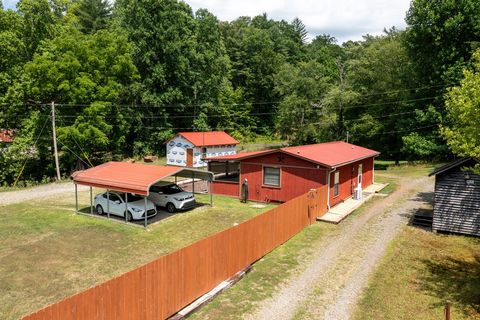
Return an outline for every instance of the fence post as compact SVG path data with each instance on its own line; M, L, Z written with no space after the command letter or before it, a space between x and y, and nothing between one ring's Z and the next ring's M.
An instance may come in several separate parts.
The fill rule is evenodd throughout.
M444 310L444 314L445 320L451 320L451 302L448 300L447 299L446 305Z

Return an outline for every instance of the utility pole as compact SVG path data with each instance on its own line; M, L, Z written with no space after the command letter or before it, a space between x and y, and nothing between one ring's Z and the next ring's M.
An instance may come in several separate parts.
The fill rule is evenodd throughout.
M346 140L347 144L349 141L349 131L347 131L347 135Z
M55 112L55 103L51 101L51 109L52 129L53 139L54 153L56 169L57 179L59 182L61 179L59 164L58 153L57 145L56 132Z

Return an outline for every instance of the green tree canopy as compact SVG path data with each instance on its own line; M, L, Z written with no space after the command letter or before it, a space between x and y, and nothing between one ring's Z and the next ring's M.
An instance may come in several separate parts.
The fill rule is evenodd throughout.
M445 103L447 114L447 122L442 128L442 133L454 154L461 156L467 156L480 158L480 62L480 50L477 50L473 59L474 62L472 67L464 70L464 77L460 82L459 86L451 88L446 95L446 99Z

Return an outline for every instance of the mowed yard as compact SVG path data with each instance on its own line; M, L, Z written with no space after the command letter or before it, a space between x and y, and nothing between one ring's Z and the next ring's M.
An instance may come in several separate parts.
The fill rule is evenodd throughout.
M147 230L117 222L74 214L74 193L68 193L53 197L0 207L0 319L15 319L123 273L163 255L246 220L273 207L269 205L263 208L255 208L248 204L242 204L236 199L214 195L214 208L206 205L187 212L179 213L152 225ZM89 192L79 192L80 209L89 206ZM199 202L208 203L210 199L205 195L200 195L196 197Z
M368 287L364 293L356 312L354 319L423 319L428 320L442 319L443 311L447 300L452 302L452 319L480 319L480 239L466 236L455 235L437 234L416 227L406 226L390 245L386 254L371 279Z

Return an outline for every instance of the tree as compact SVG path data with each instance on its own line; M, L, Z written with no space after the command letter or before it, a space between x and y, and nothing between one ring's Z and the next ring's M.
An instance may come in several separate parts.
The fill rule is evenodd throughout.
M459 156L467 156L480 158L480 57L480 50L477 50L473 56L473 63L472 67L464 70L464 76L459 85L450 89L446 95L445 105L447 113L447 123L443 126L441 131L453 153Z
M405 42L409 54L414 64L419 80L424 86L428 85L435 86L430 90L431 95L438 95L444 92L444 86L450 83L456 83L461 77L462 69L469 60L474 49L479 46L480 26L480 2L475 0L445 1L413 0L406 17L407 27Z
M338 78L338 67L337 63L339 59L342 60L345 55L343 48L336 44L337 40L329 35L324 34L318 36L314 38L312 42L307 45L306 58L309 60L314 60L323 65L326 69L330 77L334 78Z
M306 29L306 27L302 21L297 17L292 21L292 25L295 32L298 36L300 41L305 44L307 42L308 32Z
M329 130L318 130L322 128L329 128L330 124L327 122L326 127L324 121L329 119L331 115L322 108L322 99L325 95L329 87L330 78L326 75L325 68L314 60L309 62L300 62L296 67L289 64L283 65L275 77L275 91L282 97L282 101L279 106L276 118L276 128L281 137L295 144L310 143L322 140L322 133Z
M26 49L25 53L29 61L32 58L37 48L44 39L50 39L54 37L56 30L56 25L59 17L55 15L54 11L48 0L20 0L17 5L18 12L23 17L22 34Z
M381 151L385 157L398 161L403 158L412 159L426 159L444 154L445 150L444 145L436 127L441 120L441 116L435 108L428 109L424 102L432 103L423 94L417 103L417 96L425 91L414 88L420 86L416 81L414 68L411 59L403 45L403 33L395 29L386 30L385 35L376 37L366 36L362 42L348 44L346 50L347 59L346 66L346 81L358 94L358 98L346 111L346 122L350 133L351 141Z
M49 41L44 42L33 59L25 65L21 86L26 100L49 104L51 100L63 105L58 108L57 112L59 124L58 139L65 156L62 162L67 170L72 169L77 159L70 154L71 150L76 153L96 160L102 158L102 161L111 157L111 153L125 153L133 147L124 143L130 127L126 125L125 117L131 117L134 111L124 107L117 108L116 104L124 104L129 101L129 91L139 78L131 56L132 48L125 35L118 32L102 30L92 35L85 35L76 30L71 30ZM49 109L43 109L45 116Z
M120 25L125 28L131 41L134 45L134 60L142 80L142 95L138 101L147 104L191 104L194 96L195 71L194 64L196 52L196 43L195 39L196 23L191 9L186 3L173 0L121 0L116 3L118 16L120 20ZM173 113L184 111L180 105Z
M87 33L94 33L99 30L108 28L109 21L111 16L112 8L108 0L81 0L76 7L72 10L74 14L78 19L79 28L82 32Z
M22 29L23 29L23 19L18 13L11 10L6 10L0 9L0 106L0 128L9 128L14 129L19 126L24 117L19 118L11 116L11 112L14 111L16 106L11 105L7 98L8 92L14 85L21 75L23 66L27 59L26 48L24 41Z

